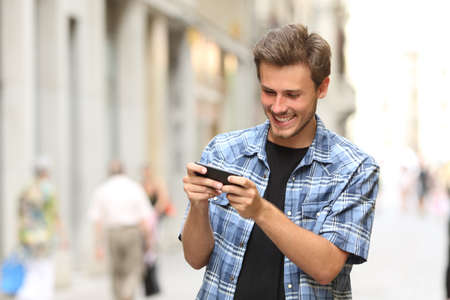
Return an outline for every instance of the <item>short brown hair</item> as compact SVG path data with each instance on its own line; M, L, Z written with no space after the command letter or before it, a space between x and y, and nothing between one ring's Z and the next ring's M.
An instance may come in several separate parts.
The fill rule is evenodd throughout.
M306 26L298 24L290 24L282 27L270 30L263 37L255 46L253 50L255 64L256 64L258 79L260 79L259 67L261 62L272 64L279 66L284 66L296 64L304 64L310 68L312 80L315 84L316 88L320 85L325 78L330 75L330 64L331 52L330 47L326 40L316 33L309 34Z

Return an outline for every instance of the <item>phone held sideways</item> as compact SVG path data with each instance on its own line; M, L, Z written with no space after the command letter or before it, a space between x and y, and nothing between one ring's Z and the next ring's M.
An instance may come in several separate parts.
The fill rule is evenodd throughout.
M235 174L216 168L197 162L195 163L199 165L200 165L206 168L207 168L207 172L204 174L196 173L198 176L205 177L218 181L225 185L229 185L233 184L229 182L228 179L229 176L241 176L236 174Z

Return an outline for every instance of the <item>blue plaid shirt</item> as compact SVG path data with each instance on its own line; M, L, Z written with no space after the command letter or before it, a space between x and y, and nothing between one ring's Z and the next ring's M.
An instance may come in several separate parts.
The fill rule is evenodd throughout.
M359 264L367 260L378 185L379 168L373 159L348 141L326 129L317 115L317 128L315 137L304 158L291 175L286 187L285 205L284 213L292 222L325 238L344 251L350 253L348 260L338 276L328 285L320 285L285 256L284 261L284 286L286 299L351 299L350 272L353 264ZM209 210L210 222L214 233L215 245L209 260L197 299L233 299L247 244L254 224L252 220L242 218L229 203L225 195L221 195L210 200ZM270 174L265 149L269 125L268 121L253 128L218 135L206 147L201 158L201 162L235 173L250 179L256 184L260 195L264 195Z

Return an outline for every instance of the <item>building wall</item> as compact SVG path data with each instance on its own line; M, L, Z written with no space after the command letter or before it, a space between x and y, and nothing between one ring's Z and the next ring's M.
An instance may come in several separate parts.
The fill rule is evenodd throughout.
M163 177L174 184L171 193L181 215L185 205L182 193L181 180L186 162L197 158L195 139L195 87L186 32L196 22L186 22L141 1L73 1L53 0L23 1L1 0L1 80L2 84L1 113L1 154L2 252L7 253L15 246L17 239L14 229L17 219L17 197L24 184L31 179L33 162L41 153L49 156L52 162L52 174L60 196L62 219L69 237L77 263L84 263L80 257L86 257L82 250L91 244L91 234L86 215L92 190L106 176L106 163L114 156L121 156L133 177L138 178L140 165L147 161L154 162ZM116 28L113 46L114 55L110 61L106 18L108 5L121 6L120 15L113 16L112 22ZM108 70L113 70L115 87L108 80ZM234 45L229 39L218 43ZM176 62L169 61L169 55L177 57ZM110 95L114 95L116 102L110 102ZM111 109L118 114L112 119ZM172 228L178 228L179 224L173 223ZM109 92L113 87L115 94Z
M328 128L342 135L347 136L346 128L347 120L355 109L355 98L353 89L348 82L342 54L345 46L343 38L345 23L346 25L346 13L344 4L339 0L302 0L296 1L290 0L276 1L262 0L260 1L255 1L255 17L258 25L254 31L254 38L259 38L267 29L290 23L301 23L306 25L310 32L316 32L326 39L330 45L332 52L331 71L329 91L327 97L319 101L318 108L318 113Z
M30 168L33 156L34 148L33 138L34 106L32 93L34 84L34 69L30 68L33 58L32 48L33 38L33 2L27 1L2 0L1 5L0 27L1 33L1 66L2 86L1 115L0 119L2 123L0 127L2 131L0 144L2 157L1 156L2 165L1 172L2 186L0 198L2 202L1 221L2 253L5 254L12 250L15 244L16 213L17 209L16 199L24 182L30 178Z
M106 165L111 158L118 157L124 161L129 174L139 180L140 165L149 161L156 171L170 186L170 194L178 212L177 217L164 222L163 232L169 237L163 243L176 244L176 238L187 201L182 188L182 178L185 173L185 163L199 159L201 150L212 136L220 132L251 126L265 119L259 104L258 86L250 48L264 29L276 23L282 24L294 18L291 1L284 1L274 17L258 19L255 0L220 2L220 11L208 1L120 0L95 1L47 0L0 0L1 7L0 30L1 121L0 166L2 220L0 236L3 254L13 248L16 242L15 232L17 196L24 183L31 178L33 161L40 154L47 154L52 160L52 174L60 195L61 215L72 245L72 253L77 266L87 266L91 258L92 229L87 217L92 191L106 176ZM198 67L194 59L199 44L192 37L192 32L196 32L211 51L215 72L209 73L208 68ZM321 26L328 29L336 24L332 22Z

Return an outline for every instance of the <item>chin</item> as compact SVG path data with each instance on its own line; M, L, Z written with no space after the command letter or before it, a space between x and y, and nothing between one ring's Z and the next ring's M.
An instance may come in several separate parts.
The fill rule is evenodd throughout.
M293 128L281 129L272 127L272 133L274 137L282 139L288 139L294 136L297 131Z

